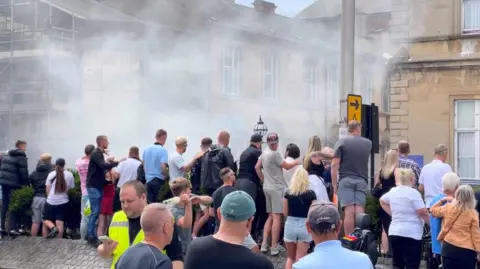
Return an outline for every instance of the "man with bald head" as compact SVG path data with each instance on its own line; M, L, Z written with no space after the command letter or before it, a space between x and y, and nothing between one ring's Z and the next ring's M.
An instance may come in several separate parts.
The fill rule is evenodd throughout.
M368 165L372 144L370 140L361 137L361 124L356 121L350 121L348 125L348 136L340 139L335 145L334 156L331 166L332 185L334 189L334 193L338 195L338 199L345 215L344 222L344 233L347 235L353 232L354 228L355 217L359 213L363 213L365 208L368 188Z
M144 209L140 219L141 227L144 233L144 241L129 248L121 257L116 265L115 269L172 269L172 263L168 257L162 253L162 249L171 242L174 228L173 216L167 206L159 203L155 203L147 206Z
M408 142L406 141L400 141L397 145L397 149L399 156L399 160L398 167L401 168L410 169L414 172L416 181L414 186L418 186L419 179L421 170L419 166L414 160L408 159L408 156L410 152L410 146Z

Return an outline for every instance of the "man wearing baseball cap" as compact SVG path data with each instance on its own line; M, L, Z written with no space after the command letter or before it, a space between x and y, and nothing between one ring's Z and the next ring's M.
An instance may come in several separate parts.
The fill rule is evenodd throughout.
M337 268L374 269L369 257L364 253L352 251L342 247L341 243L338 239L342 226L342 222L337 208L332 202L316 202L310 207L307 218L306 226L316 246L314 252L306 256L293 265L293 269Z
M220 207L217 211L220 221L220 227L216 234L195 239L190 243L185 262L185 269L243 269L247 268L264 269L274 269L273 264L264 256L260 254L254 253L243 245L244 240L247 235L255 213L255 205L253 199L246 193L242 191L235 191L225 196Z
M262 252L268 252L268 239L271 235L271 242L270 255L278 255L281 250L285 250L277 243L279 242L282 225L283 203L283 196L285 191L288 187L287 183L283 175L283 169L287 170L291 169L300 163L298 159L292 162L287 162L278 150L279 142L279 136L275 133L271 133L267 135L267 141L268 147L259 158L255 168L258 175L263 184L263 190L266 200L266 209L268 216L264 226L263 240L261 248Z

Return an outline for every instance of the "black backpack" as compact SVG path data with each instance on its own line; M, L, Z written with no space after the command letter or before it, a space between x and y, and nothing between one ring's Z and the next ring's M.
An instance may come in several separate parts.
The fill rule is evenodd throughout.
M224 161L221 157L222 148L213 148L206 152L203 156L201 167L201 174L200 178L201 188L216 189L222 185L222 181L219 174L221 169L225 167Z

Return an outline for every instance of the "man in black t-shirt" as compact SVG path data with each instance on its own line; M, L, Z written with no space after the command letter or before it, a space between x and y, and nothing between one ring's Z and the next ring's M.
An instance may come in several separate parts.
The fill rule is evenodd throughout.
M273 264L264 256L260 254L254 253L242 245L246 236L248 235L248 228L251 224L255 211L255 204L252 198L246 192L240 191L234 191L224 197L221 207L216 211L221 221L218 232L212 236L208 236L195 239L190 244L185 260L185 269L243 269L247 268L264 269L274 269Z
M116 269L172 269L172 263L168 257L162 253L162 251L166 245L170 243L172 239L174 226L173 215L165 204L154 203L145 207L141 216L141 228L144 233L144 241L129 248L120 258L115 266Z

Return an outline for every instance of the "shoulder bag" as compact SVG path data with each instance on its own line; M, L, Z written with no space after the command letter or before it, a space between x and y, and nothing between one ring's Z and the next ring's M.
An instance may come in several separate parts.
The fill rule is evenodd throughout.
M443 239L442 240L443 242L445 238L448 233L449 233L453 226L456 221L463 212L460 212L456 217L449 227L448 228L444 235Z

